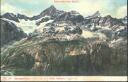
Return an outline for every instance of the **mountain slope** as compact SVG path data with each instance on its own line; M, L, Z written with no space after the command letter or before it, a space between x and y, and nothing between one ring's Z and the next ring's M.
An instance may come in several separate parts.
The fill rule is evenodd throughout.
M26 34L19 28L14 24L10 22L5 21L0 19L1 23L1 24L0 30L1 34L0 38L1 44L2 47L3 45L13 41L22 39L22 38L26 37Z
M31 19L31 20L35 20L40 19L40 18L45 16L49 16L53 18L57 17L58 16L64 12L64 11L57 10L53 5L51 6L50 7L46 9L38 15L37 16L33 16Z

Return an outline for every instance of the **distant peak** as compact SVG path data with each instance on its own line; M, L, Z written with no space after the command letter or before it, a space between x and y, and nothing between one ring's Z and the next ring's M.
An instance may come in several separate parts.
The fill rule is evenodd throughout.
M6 13L1 16L5 17L8 16L13 17L17 16L15 14L7 12L8 13Z
M56 14L57 12L57 10L54 5L52 5L46 9L42 12L41 13L40 15L43 16L47 16L45 15L49 16L52 16Z
M91 19L90 18L100 17L101 15L99 11L97 11L92 15L85 18Z
M42 13L44 12L55 11L56 11L56 9L54 5L51 5L51 6L44 10Z
M75 14L81 14L78 12L73 10L71 11L70 12L70 13Z
M110 15L105 16L108 18L112 18L112 16Z
M100 16L100 12L98 11L97 11L91 16L98 17Z
M52 5L48 8L51 9L56 9L54 5Z
M12 13L6 12L8 13L2 14L5 15L15 15Z

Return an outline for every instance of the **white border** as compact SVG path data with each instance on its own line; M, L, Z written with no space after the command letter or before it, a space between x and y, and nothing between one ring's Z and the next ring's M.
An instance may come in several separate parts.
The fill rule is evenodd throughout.
M127 76L1 76L1 81L127 81Z

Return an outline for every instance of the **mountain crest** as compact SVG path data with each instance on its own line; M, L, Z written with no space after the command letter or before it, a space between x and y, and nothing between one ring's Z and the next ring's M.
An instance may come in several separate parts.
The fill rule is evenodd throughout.
M46 16L52 16L50 17L54 18L63 13L63 11L59 10L56 9L54 5L51 5L50 7L46 9L42 12L41 11L41 15L40 13L41 17Z
M41 14L42 15L47 15L45 14L49 15L52 15L54 12L55 14L57 9L52 5L50 7L44 10Z
M2 18L4 18L18 22L19 22L19 21L15 14L11 13L6 13L2 15Z
M73 11L73 10L69 12L73 15L80 15L80 13L76 11Z
M102 15L99 13L101 12L97 11L92 15L85 18L89 19L99 17Z
M54 5L52 5L47 9L56 9Z

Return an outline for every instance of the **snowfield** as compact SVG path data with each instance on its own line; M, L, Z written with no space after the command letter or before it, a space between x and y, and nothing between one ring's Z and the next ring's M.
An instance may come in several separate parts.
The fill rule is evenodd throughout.
M46 22L41 23L39 26L38 26L35 24L43 18L45 17L42 17L41 19L34 21L36 20L29 20L19 19L20 22L15 22L15 21L4 18L2 18L2 20L7 21L10 23L14 23L18 28L20 28L27 34L34 32L36 30L38 30L42 32L44 26L48 23L52 22L54 20L50 20ZM44 16L47 17L49 16Z
M84 38L96 38L96 37L101 39L105 39L103 40L107 39L106 35L102 33L97 32L93 32L85 30L83 30L82 35Z

